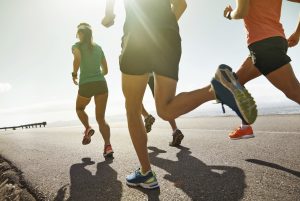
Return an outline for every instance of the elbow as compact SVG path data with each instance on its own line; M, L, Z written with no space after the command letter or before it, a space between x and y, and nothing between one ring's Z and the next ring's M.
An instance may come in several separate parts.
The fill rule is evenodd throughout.
M73 64L73 66L77 66L76 67L80 66L80 60L78 59L74 59Z

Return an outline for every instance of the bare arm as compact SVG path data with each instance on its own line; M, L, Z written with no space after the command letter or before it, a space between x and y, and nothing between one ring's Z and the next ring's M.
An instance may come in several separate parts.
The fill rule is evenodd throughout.
M102 73L104 76L108 74L108 67L107 62L105 56L102 60L101 65Z
M74 48L76 49L73 49L74 60L73 61L73 81L75 85L78 85L77 78L78 71L80 66L81 58L81 54L79 49L78 48Z
M233 10L231 6L230 5L225 8L224 13L224 17L228 18L229 19L242 19L246 16L247 16L249 8L249 4L250 0L236 0L236 9Z
M105 16L102 21L103 26L107 27L107 28L113 25L114 23L115 16L114 11L115 4L115 0L106 0L106 3Z
M293 47L297 45L299 43L300 35L300 16L299 14L299 18L297 27L295 31L288 39L288 43L289 47Z
M170 1L172 5L172 10L176 17L177 21L181 18L182 15L185 11L187 7L187 4L185 0L170 0Z

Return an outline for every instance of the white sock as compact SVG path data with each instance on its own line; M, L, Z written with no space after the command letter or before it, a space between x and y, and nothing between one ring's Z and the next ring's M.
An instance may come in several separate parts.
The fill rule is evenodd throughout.
M250 125L247 125L241 124L241 126L240 126L242 130L246 129L250 127Z
M144 174L141 168L140 171L140 172L142 176L145 176L150 172L152 171L150 170L145 173Z

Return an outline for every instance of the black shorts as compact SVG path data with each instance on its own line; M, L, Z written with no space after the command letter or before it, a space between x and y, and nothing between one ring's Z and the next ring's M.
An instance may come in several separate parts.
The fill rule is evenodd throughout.
M89 98L90 98L97 95L102 94L108 93L108 89L106 81L96 81L94 82L86 83L79 86L78 94L82 97Z
M279 37L273 37L262 40L254 43L248 46L253 63L260 72L265 76L274 71L291 62L291 58L287 55L288 45L287 41L285 38L281 37L277 36Z
M122 52L120 56L120 69L122 73L132 75L141 75L154 72L154 73L173 79L177 81L178 79L179 64L181 56L181 39L178 31L170 29L157 32L151 35L137 31L127 33L123 36L122 41Z

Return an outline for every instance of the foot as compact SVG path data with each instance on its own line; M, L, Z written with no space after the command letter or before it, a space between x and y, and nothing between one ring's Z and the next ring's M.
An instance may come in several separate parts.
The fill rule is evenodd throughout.
M246 88L241 85L238 81L235 74L229 66L223 64L219 66L215 76L211 82L212 87L215 93L216 99L223 104L224 104L231 108L241 119L249 124L253 124L256 119L257 115L257 110L255 102L251 95Z
M241 126L234 131L229 134L230 139L235 140L242 139L246 139L255 137L253 133L252 127L250 126L249 126L245 128L242 128Z
M144 121L145 125L146 132L148 133L152 130L152 126L155 121L155 119L150 113L145 119Z
M94 135L95 131L90 127L86 129L84 133L84 138L83 136L82 144L85 145L89 144L91 141L91 137Z
M159 187L156 177L155 173L151 170L149 171L144 175L141 173L140 168L134 172L126 177L126 181L127 185L132 186L141 186L142 188L149 189L154 189Z
M169 143L169 146L173 146L175 147L180 145L182 140L183 140L184 136L180 130L178 129L176 129L173 133L173 135L172 133L173 138L172 142Z
M111 145L105 145L103 155L105 157L113 157L113 153L114 153Z

